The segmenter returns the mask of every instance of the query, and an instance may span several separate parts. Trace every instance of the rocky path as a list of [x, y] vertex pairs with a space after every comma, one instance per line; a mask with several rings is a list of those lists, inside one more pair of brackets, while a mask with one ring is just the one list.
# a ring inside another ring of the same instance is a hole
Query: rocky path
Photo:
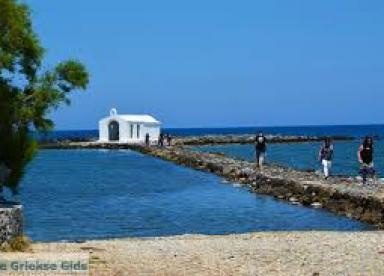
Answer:
[[[201, 145], [218, 144], [250, 144], [254, 143], [255, 135], [253, 134], [242, 134], [240, 135], [211, 135], [189, 136], [181, 136], [173, 137], [172, 144], [176, 146]], [[42, 142], [40, 146], [42, 148], [71, 148], [86, 144], [99, 144], [96, 138], [91, 138], [87, 140], [81, 139], [76, 140], [66, 139], [50, 140]], [[322, 141], [326, 138], [325, 137], [317, 136], [298, 136], [276, 135], [267, 135], [266, 137], [269, 143], [298, 143]], [[334, 141], [348, 141], [353, 140], [356, 138], [345, 136], [335, 136], [331, 137]], [[109, 144], [113, 144], [116, 146], [117, 143], [112, 142]], [[122, 148], [124, 144], [119, 143]]]
[[[209, 135], [197, 136], [175, 137], [173, 140], [173, 144], [178, 146], [193, 145], [221, 144], [231, 144], [235, 143], [240, 144], [249, 144], [254, 143], [255, 139], [255, 134], [244, 134], [240, 135]], [[307, 142], [324, 141], [325, 137], [317, 136], [306, 136], [270, 135], [266, 136], [268, 143], [298, 143]], [[336, 141], [344, 141], [353, 140], [354, 138], [346, 136], [333, 136], [332, 139]]]

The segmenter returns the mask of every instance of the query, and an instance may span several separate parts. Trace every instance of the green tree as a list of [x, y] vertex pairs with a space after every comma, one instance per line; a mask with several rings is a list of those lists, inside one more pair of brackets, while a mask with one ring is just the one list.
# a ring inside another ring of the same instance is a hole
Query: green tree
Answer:
[[32, 159], [37, 149], [37, 144], [31, 135], [31, 130], [48, 131], [52, 129], [54, 124], [47, 116], [51, 111], [59, 107], [61, 103], [70, 104], [68, 96], [71, 91], [78, 90], [85, 90], [89, 82], [89, 78], [86, 68], [79, 61], [71, 60], [60, 63], [54, 68], [48, 71], [41, 71], [44, 51], [36, 34], [33, 30], [30, 11], [28, 7], [17, 0], [0, 0], [0, 191], [5, 186], [15, 192], [28, 162]]

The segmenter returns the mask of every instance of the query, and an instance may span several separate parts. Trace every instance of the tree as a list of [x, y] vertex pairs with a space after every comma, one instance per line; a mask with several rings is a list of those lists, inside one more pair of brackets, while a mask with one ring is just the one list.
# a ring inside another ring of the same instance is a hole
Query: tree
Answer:
[[32, 27], [31, 16], [29, 8], [17, 0], [0, 0], [0, 191], [5, 186], [15, 192], [22, 177], [25, 167], [32, 159], [37, 149], [37, 144], [31, 134], [32, 130], [45, 132], [51, 130], [55, 124], [46, 116], [53, 110], [59, 107], [61, 103], [70, 104], [68, 96], [71, 91], [78, 90], [85, 90], [90, 80], [85, 66], [75, 60], [71, 60], [59, 63], [56, 67], [51, 70], [43, 72], [41, 68], [44, 52], [39, 40]]

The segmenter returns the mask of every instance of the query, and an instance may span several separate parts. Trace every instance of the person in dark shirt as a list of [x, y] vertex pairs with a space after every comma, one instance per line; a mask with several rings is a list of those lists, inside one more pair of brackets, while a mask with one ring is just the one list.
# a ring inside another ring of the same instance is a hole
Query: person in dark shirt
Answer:
[[145, 136], [145, 141], [146, 147], [149, 147], [150, 145], [150, 136], [148, 132]]
[[169, 133], [166, 138], [167, 138], [167, 143], [169, 147], [171, 146], [172, 138], [172, 137]]
[[262, 132], [261, 132], [256, 136], [255, 140], [255, 144], [256, 160], [256, 167], [262, 169], [265, 158], [267, 147], [267, 140]]
[[319, 153], [319, 159], [321, 162], [323, 167], [323, 171], [325, 179], [326, 179], [329, 177], [331, 168], [332, 167], [332, 163], [334, 152], [334, 148], [331, 142], [331, 140], [330, 138], [326, 138], [323, 145], [321, 147]]
[[158, 142], [158, 146], [163, 147], [164, 145], [164, 134], [162, 133], [160, 133]]
[[373, 147], [373, 141], [372, 137], [367, 136], [364, 140], [362, 145], [359, 147], [358, 154], [358, 160], [360, 164], [360, 173], [362, 176], [363, 180], [363, 184], [365, 184], [367, 179], [367, 176], [375, 176], [376, 173], [374, 168], [373, 157], [374, 150]]

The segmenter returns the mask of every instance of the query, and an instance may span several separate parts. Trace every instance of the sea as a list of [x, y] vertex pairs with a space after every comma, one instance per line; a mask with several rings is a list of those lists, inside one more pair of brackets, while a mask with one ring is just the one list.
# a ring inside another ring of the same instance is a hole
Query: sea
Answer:
[[[256, 231], [302, 231], [306, 230], [361, 231], [374, 229], [370, 225], [322, 210], [295, 205], [266, 196], [253, 193], [238, 183], [229, 183], [215, 175], [183, 167], [129, 150], [99, 150], [95, 149], [47, 150], [42, 149], [28, 166], [17, 195], [6, 195], [24, 204], [25, 232], [34, 241], [82, 241], [87, 240], [132, 237], [148, 237], [193, 234], [229, 234]], [[356, 141], [345, 142], [336, 145], [337, 157], [341, 159], [342, 152], [350, 152], [350, 159], [354, 161], [354, 154], [360, 138], [367, 134], [375, 136], [378, 156], [381, 156], [383, 131], [383, 126], [344, 126], [338, 127], [225, 128], [219, 129], [165, 129], [169, 133], [176, 135], [238, 134], [255, 132], [261, 129], [266, 133], [297, 135], [344, 135], [356, 137]], [[294, 166], [313, 166], [303, 156], [314, 156], [320, 144], [312, 143], [271, 145], [267, 158]], [[74, 137], [79, 139], [96, 137], [98, 131], [57, 131], [48, 134], [56, 139], [70, 139]], [[217, 150], [224, 151], [238, 158], [252, 158], [252, 146], [222, 145]], [[336, 172], [354, 171], [341, 162], [334, 165]], [[307, 148], [313, 149], [313, 154]]]
[[[164, 128], [162, 132], [177, 136], [190, 136], [213, 135], [242, 134], [255, 134], [262, 130], [265, 134], [284, 135], [296, 135], [319, 136], [346, 136], [360, 138], [369, 135], [381, 140], [384, 136], [384, 125], [335, 125], [333, 126], [289, 126], [267, 127], [240, 127], [194, 128]], [[96, 139], [98, 136], [98, 130], [60, 130], [51, 132], [43, 134], [36, 134], [36, 137], [42, 140], [65, 139]]]

